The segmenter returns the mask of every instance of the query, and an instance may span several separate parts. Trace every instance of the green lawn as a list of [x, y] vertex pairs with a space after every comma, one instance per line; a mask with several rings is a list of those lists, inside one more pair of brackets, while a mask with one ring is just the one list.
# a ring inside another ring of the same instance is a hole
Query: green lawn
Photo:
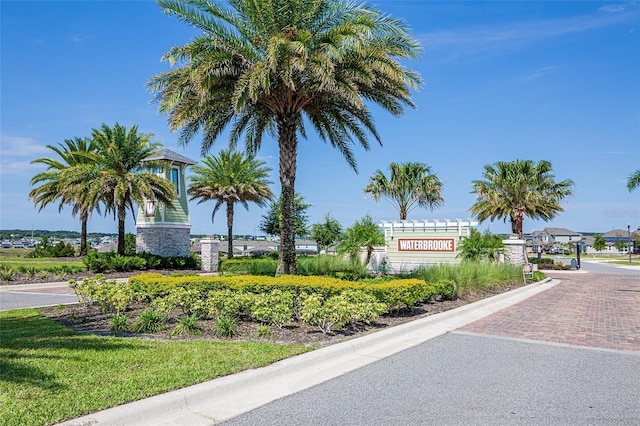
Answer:
[[632, 262], [629, 262], [628, 259], [626, 260], [618, 260], [607, 262], [606, 263], [621, 265], [636, 266], [640, 266], [640, 260], [636, 259], [632, 259]]
[[16, 268], [23, 267], [30, 267], [38, 269], [38, 270], [43, 269], [58, 268], [62, 266], [67, 266], [84, 269], [85, 271], [86, 267], [81, 260], [62, 261], [54, 258], [30, 258], [15, 256], [0, 256], [0, 264]]
[[121, 338], [79, 334], [71, 331], [33, 309], [0, 312], [0, 425], [45, 425], [76, 417], [143, 398], [252, 368], [264, 366], [285, 358], [308, 351], [310, 348], [298, 345], [285, 345], [261, 342], [180, 341], [153, 341], [134, 338]]

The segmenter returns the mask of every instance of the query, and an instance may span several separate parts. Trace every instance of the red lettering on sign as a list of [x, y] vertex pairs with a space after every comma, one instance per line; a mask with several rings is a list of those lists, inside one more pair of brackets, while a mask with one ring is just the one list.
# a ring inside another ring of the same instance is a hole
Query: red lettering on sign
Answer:
[[398, 238], [398, 251], [408, 251], [431, 252], [455, 252], [455, 247], [454, 238], [417, 238], [413, 239], [403, 238]]

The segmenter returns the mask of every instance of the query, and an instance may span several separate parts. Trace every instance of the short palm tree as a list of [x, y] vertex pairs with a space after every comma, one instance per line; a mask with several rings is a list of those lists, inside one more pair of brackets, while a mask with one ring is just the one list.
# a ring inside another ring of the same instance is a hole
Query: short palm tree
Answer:
[[380, 246], [385, 244], [384, 235], [377, 224], [374, 221], [371, 215], [367, 214], [362, 219], [357, 221], [349, 228], [345, 232], [342, 240], [338, 246], [337, 251], [341, 254], [348, 254], [352, 259], [357, 257], [364, 246], [366, 252], [365, 265], [368, 265], [370, 261], [376, 246]]
[[96, 147], [94, 141], [88, 138], [77, 138], [65, 140], [57, 146], [47, 145], [59, 158], [38, 158], [30, 163], [35, 164], [43, 164], [47, 166], [46, 171], [36, 174], [31, 180], [31, 185], [39, 185], [30, 191], [29, 197], [40, 210], [52, 202], [59, 201], [59, 212], [63, 209], [64, 205], [70, 205], [72, 209], [72, 218], [79, 214], [81, 225], [80, 251], [78, 255], [83, 256], [87, 254], [87, 223], [93, 209], [100, 207], [96, 205], [88, 205], [85, 201], [86, 192], [77, 190], [71, 183], [81, 172], [83, 166], [92, 163], [90, 155], [95, 153]]
[[627, 180], [627, 188], [629, 192], [631, 192], [636, 189], [640, 187], [640, 169], [639, 169], [634, 172], [630, 174]]
[[436, 175], [432, 173], [430, 167], [421, 163], [409, 162], [404, 164], [396, 163], [390, 163], [390, 177], [386, 176], [381, 170], [377, 170], [370, 179], [370, 183], [364, 190], [365, 194], [370, 194], [378, 204], [381, 198], [385, 198], [393, 204], [399, 211], [400, 220], [406, 220], [409, 212], [416, 206], [433, 210], [444, 202], [441, 194], [442, 184]]
[[118, 223], [118, 254], [125, 255], [125, 222], [127, 208], [135, 215], [134, 203], [140, 205], [147, 199], [154, 199], [172, 209], [172, 201], [176, 196], [176, 192], [171, 182], [151, 170], [163, 170], [168, 166], [160, 161], [150, 161], [146, 159], [156, 153], [160, 145], [151, 142], [152, 135], [139, 133], [135, 125], [129, 129], [116, 123], [113, 129], [105, 124], [92, 131], [92, 137], [97, 148], [97, 155], [94, 169], [87, 168], [85, 174], [97, 177], [75, 183], [86, 191], [88, 203], [104, 202], [107, 212], [112, 212]]
[[200, 164], [193, 166], [191, 180], [188, 191], [191, 200], [199, 199], [198, 204], [212, 200], [217, 201], [211, 215], [213, 223], [215, 214], [221, 206], [225, 205], [227, 210], [228, 250], [228, 258], [233, 257], [233, 235], [234, 205], [240, 202], [248, 211], [248, 203], [251, 202], [263, 207], [274, 196], [269, 186], [272, 182], [267, 179], [272, 168], [267, 167], [264, 162], [257, 160], [251, 156], [245, 156], [241, 153], [224, 150], [217, 156], [206, 156]]
[[218, 2], [203, 0], [159, 0], [165, 12], [200, 30], [202, 34], [186, 45], [171, 49], [163, 58], [178, 67], [152, 78], [149, 83], [160, 105], [160, 111], [169, 115], [169, 126], [174, 131], [180, 130], [179, 141], [187, 144], [197, 133], [202, 135], [202, 150], [205, 154], [227, 126], [231, 126], [230, 141], [232, 149], [244, 134], [247, 151], [254, 155], [261, 146], [264, 135], [274, 137], [278, 142], [282, 209], [281, 245], [277, 274], [296, 274], [294, 201], [298, 137], [307, 137], [307, 127], [314, 129], [321, 138], [339, 151], [356, 171], [352, 146], [358, 144], [368, 151], [370, 135], [380, 142], [369, 107], [375, 104], [397, 116], [402, 115], [405, 106], [413, 106], [409, 91], [422, 83], [418, 73], [406, 69], [400, 61], [416, 57], [420, 50], [418, 42], [411, 38], [404, 23], [372, 8], [341, 0], [230, 0], [227, 8]]
[[564, 210], [560, 203], [567, 197], [572, 196], [573, 181], [569, 179], [556, 182], [551, 163], [543, 160], [536, 163], [530, 160], [517, 160], [513, 162], [497, 162], [493, 165], [484, 165], [483, 180], [472, 181], [473, 191], [477, 196], [477, 200], [469, 210], [482, 222], [487, 219], [493, 220], [497, 218], [509, 219], [511, 223], [512, 233], [522, 237], [524, 215], [533, 219], [541, 219], [548, 221]]

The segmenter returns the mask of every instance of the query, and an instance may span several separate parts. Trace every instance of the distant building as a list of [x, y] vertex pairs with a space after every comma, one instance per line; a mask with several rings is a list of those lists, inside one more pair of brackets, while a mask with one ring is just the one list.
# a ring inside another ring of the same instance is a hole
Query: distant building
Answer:
[[552, 227], [547, 227], [540, 231], [534, 231], [527, 239], [533, 253], [537, 253], [540, 247], [542, 250], [547, 252], [556, 249], [572, 248], [567, 244], [573, 245], [577, 243], [581, 243], [584, 237], [581, 233], [564, 228]]
[[[274, 252], [278, 252], [280, 248], [280, 241], [256, 240], [233, 240], [233, 256], [259, 256]], [[296, 254], [300, 255], [301, 254], [316, 255], [319, 251], [318, 245], [315, 241], [307, 240], [296, 240], [295, 242]], [[224, 255], [226, 255], [228, 250], [228, 246], [227, 242], [220, 242], [218, 250]]]
[[[615, 229], [602, 234], [602, 236], [606, 243], [605, 247], [602, 251], [603, 254], [617, 255], [628, 254], [629, 234], [628, 230], [624, 229]], [[624, 243], [624, 247], [620, 251], [616, 245], [620, 245], [620, 243]], [[633, 240], [630, 242], [633, 243]]]

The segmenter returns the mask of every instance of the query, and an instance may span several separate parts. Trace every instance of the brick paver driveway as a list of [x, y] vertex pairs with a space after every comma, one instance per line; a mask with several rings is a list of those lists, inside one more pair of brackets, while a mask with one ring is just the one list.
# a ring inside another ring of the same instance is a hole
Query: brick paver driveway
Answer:
[[549, 272], [549, 276], [562, 280], [559, 284], [522, 302], [512, 306], [462, 328], [458, 331], [508, 337], [626, 351], [640, 352], [640, 275], [614, 275], [590, 273], [560, 274]]

